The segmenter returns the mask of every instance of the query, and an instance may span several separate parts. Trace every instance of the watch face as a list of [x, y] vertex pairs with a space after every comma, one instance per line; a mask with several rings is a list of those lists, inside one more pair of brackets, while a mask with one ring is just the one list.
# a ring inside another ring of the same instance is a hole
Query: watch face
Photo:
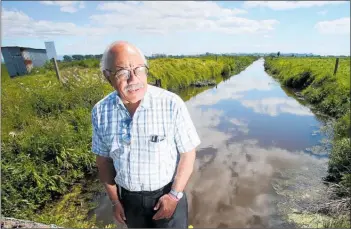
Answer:
[[177, 195], [177, 198], [180, 199], [183, 197], [183, 193], [181, 192], [180, 191]]

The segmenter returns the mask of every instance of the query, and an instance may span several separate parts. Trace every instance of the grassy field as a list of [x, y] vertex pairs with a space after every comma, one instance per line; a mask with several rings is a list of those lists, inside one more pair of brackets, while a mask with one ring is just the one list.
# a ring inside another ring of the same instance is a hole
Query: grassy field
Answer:
[[[97, 172], [95, 165], [95, 157], [91, 152], [91, 110], [93, 105], [114, 89], [103, 78], [99, 70], [99, 60], [92, 59], [77, 62], [59, 63], [61, 75], [67, 83], [62, 84], [57, 80], [52, 64], [46, 64], [45, 67], [33, 69], [32, 74], [11, 79], [8, 75], [5, 66], [2, 65], [1, 115], [2, 162], [2, 179], [1, 212], [2, 216], [33, 220], [40, 220], [46, 223], [51, 223], [66, 227], [89, 227], [94, 224], [85, 220], [87, 211], [92, 207], [85, 201], [91, 197], [89, 194], [85, 200], [77, 200], [77, 195], [83, 196], [84, 191], [90, 188], [83, 188], [88, 177], [94, 177]], [[175, 91], [186, 88], [194, 81], [211, 79], [219, 81], [224, 79], [232, 74], [242, 70], [254, 61], [255, 57], [206, 57], [202, 58], [176, 59], [158, 59], [150, 60], [150, 77], [147, 81], [152, 82], [156, 79], [161, 79], [163, 88]], [[200, 89], [188, 90], [193, 94], [199, 93]], [[183, 94], [182, 98], [189, 99], [189, 94]], [[74, 216], [74, 220], [68, 218], [70, 214]], [[79, 212], [83, 218], [73, 212]], [[58, 201], [53, 208], [53, 201]], [[73, 207], [66, 206], [73, 203]]]
[[335, 58], [294, 58], [288, 57], [271, 59], [270, 57], [266, 59], [265, 66], [266, 70], [272, 74], [282, 82], [285, 86], [300, 90], [308, 101], [318, 107], [318, 109], [331, 116], [338, 118], [345, 114], [349, 110], [350, 99], [349, 95], [350, 89], [350, 58], [340, 58], [339, 65], [336, 75], [333, 75], [335, 63]]
[[169, 90], [175, 91], [179, 89], [188, 87], [192, 82], [211, 79], [215, 80], [220, 76], [229, 76], [229, 73], [234, 74], [242, 70], [254, 61], [255, 57], [220, 57], [189, 58], [177, 59], [166, 58], [151, 60], [149, 62], [151, 79], [153, 78], [162, 79], [162, 87], [163, 87]]
[[[332, 148], [329, 156], [328, 175], [324, 177], [324, 181], [329, 184], [330, 190], [332, 190], [330, 198], [332, 198], [335, 204], [330, 204], [330, 210], [334, 215], [345, 214], [345, 209], [350, 209], [351, 187], [351, 160], [350, 137], [351, 130], [350, 127], [350, 57], [346, 58], [340, 58], [338, 70], [334, 76], [335, 58], [304, 58], [282, 57], [277, 58], [265, 57], [265, 68], [267, 72], [280, 81], [283, 85], [300, 92], [308, 103], [312, 104], [315, 109], [331, 117], [334, 121], [333, 131]], [[339, 211], [343, 208], [343, 212]]]

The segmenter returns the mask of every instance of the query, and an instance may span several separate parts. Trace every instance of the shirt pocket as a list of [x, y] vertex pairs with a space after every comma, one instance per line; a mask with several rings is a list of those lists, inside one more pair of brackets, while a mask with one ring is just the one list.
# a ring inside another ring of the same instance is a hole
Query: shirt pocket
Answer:
[[155, 142], [152, 141], [152, 136], [148, 136], [150, 137], [147, 140], [147, 144], [150, 155], [151, 162], [159, 163], [159, 162], [163, 160], [165, 153], [166, 155], [167, 145], [167, 140], [165, 136], [157, 136], [163, 138], [163, 140]]
[[158, 142], [153, 142], [150, 140], [148, 140], [149, 151], [150, 150], [152, 152], [159, 152], [165, 149], [167, 145], [166, 143], [166, 139], [163, 140]]

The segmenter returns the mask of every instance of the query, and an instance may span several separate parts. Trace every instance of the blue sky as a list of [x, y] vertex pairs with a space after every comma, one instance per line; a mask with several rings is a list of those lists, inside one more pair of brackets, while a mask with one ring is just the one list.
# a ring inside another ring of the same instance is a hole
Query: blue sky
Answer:
[[133, 2], [63, 1], [32, 1], [2, 1], [2, 46], [21, 46], [37, 48], [45, 48], [44, 41], [54, 41], [58, 55], [73, 54], [101, 54], [108, 44], [116, 40], [127, 40], [136, 45], [147, 55], [158, 53], [173, 54], [195, 54], [209, 52], [222, 53], [245, 52], [287, 52], [312, 53], [324, 55], [350, 55], [350, 2], [346, 1], [337, 2], [333, 1], [284, 1], [256, 2], [252, 1], [178, 2]]

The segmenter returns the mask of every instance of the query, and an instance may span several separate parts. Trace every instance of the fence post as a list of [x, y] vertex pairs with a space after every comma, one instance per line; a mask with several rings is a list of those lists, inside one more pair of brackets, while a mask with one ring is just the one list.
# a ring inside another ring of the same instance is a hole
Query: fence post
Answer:
[[334, 71], [334, 75], [337, 73], [339, 61], [339, 58], [336, 58], [336, 61]]
[[156, 79], [156, 85], [157, 87], [161, 87], [161, 79]]
[[51, 59], [53, 62], [56, 74], [58, 80], [62, 83], [62, 81], [59, 70], [56, 59], [54, 58]]

